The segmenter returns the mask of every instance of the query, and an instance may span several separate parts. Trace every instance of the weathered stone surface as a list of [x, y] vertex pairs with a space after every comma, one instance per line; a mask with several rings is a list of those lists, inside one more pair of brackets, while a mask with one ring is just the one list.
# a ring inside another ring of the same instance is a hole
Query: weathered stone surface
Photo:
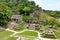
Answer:
[[0, 26], [0, 31], [4, 31], [5, 29], [1, 27]]
[[13, 22], [12, 22], [8, 24], [8, 28], [12, 30], [14, 29], [19, 30], [19, 28], [17, 24]]
[[11, 19], [12, 19], [12, 22], [22, 22], [22, 16], [20, 15], [13, 15]]
[[39, 30], [40, 29], [40, 25], [38, 21], [34, 19], [33, 20], [29, 20], [29, 23], [27, 28], [33, 30]]

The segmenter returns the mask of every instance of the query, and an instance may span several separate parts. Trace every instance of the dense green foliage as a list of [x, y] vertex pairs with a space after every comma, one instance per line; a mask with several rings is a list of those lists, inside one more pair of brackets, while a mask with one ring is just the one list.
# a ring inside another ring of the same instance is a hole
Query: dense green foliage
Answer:
[[[41, 24], [41, 29], [50, 28], [58, 30], [57, 29], [60, 28], [60, 22], [58, 20], [60, 17], [60, 11], [44, 10], [40, 7], [38, 6], [40, 5], [36, 5], [34, 1], [24, 0], [0, 0], [0, 27], [6, 28], [9, 21], [10, 22], [11, 22], [11, 18], [14, 13], [17, 12], [15, 13], [19, 12], [19, 13], [22, 17], [22, 22], [21, 23], [17, 23], [17, 25], [19, 28], [19, 30], [13, 29], [16, 31], [21, 31], [25, 29], [26, 29], [26, 28], [28, 25], [30, 21], [35, 22], [36, 20], [36, 25], [38, 23]], [[33, 37], [37, 37], [38, 35], [38, 33], [31, 31], [25, 31], [21, 33], [16, 34], [18, 35], [28, 37], [26, 36]], [[0, 40], [6, 37], [7, 37], [11, 34], [13, 33], [8, 31], [2, 31], [4, 32], [0, 32]], [[59, 37], [60, 33], [60, 32], [55, 32], [56, 35], [59, 39], [60, 37], [60, 35]], [[8, 40], [15, 40], [17, 39], [13, 37], [9, 37], [11, 38], [8, 38]], [[38, 21], [39, 22], [37, 22], [37, 21]], [[60, 30], [60, 29], [59, 29], [59, 30]]]
[[31, 18], [32, 19], [34, 18], [29, 16], [24, 15], [26, 16], [22, 15], [23, 21], [25, 21], [27, 24]]
[[[38, 6], [38, 5], [36, 5], [34, 1], [28, 1], [28, 0], [0, 0], [0, 26], [5, 26], [9, 21], [11, 21], [11, 17], [15, 11], [19, 11], [21, 15], [23, 15], [23, 21], [25, 21], [27, 24], [29, 20], [33, 18], [28, 15], [34, 12], [34, 11], [37, 11], [37, 10], [40, 11], [43, 10], [41, 7]], [[40, 20], [43, 20], [41, 22], [42, 25], [51, 25], [51, 26], [57, 26], [60, 27], [60, 23], [58, 21], [56, 21], [56, 18], [60, 18], [60, 11], [49, 11], [49, 10], [46, 10], [44, 11], [45, 13], [44, 15], [40, 15], [45, 17], [40, 17]], [[48, 16], [46, 17], [46, 16]], [[35, 15], [36, 15], [36, 14]], [[39, 15], [39, 14], [38, 14]], [[47, 15], [46, 15], [47, 14]], [[44, 15], [45, 15], [45, 16]], [[34, 18], [34, 17], [33, 17]]]
[[[25, 15], [30, 15], [28, 14], [34, 10], [32, 9], [36, 10], [40, 7], [36, 6], [34, 1], [22, 0], [0, 0], [0, 26], [4, 26], [5, 25], [10, 21], [11, 17], [12, 16], [14, 11], [19, 11], [21, 15], [22, 14]], [[24, 20], [25, 20], [25, 19], [24, 18]], [[27, 19], [26, 18], [26, 20], [27, 20]]]
[[60, 11], [52, 11], [46, 10], [45, 12], [49, 15], [56, 18], [60, 18]]
[[1, 2], [0, 5], [0, 26], [3, 26], [7, 24], [10, 19], [12, 15], [12, 11], [10, 9], [6, 4], [7, 3]]
[[8, 18], [6, 14], [4, 14], [0, 13], [0, 26], [6, 25], [8, 21], [9, 18]]
[[42, 25], [47, 26], [48, 24], [48, 27], [57, 28], [55, 27], [60, 27], [60, 22], [57, 21], [59, 20], [55, 20], [57, 19], [45, 13], [44, 14], [40, 14], [40, 18], [39, 16], [40, 20], [39, 20]]

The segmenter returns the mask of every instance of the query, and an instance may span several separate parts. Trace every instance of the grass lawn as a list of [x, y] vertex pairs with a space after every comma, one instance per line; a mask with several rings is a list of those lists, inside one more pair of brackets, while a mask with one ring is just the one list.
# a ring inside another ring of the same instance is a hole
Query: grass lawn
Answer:
[[22, 33], [18, 33], [18, 35], [28, 37], [37, 37], [38, 35], [38, 33], [33, 31], [26, 31]]
[[12, 34], [12, 32], [8, 31], [3, 31], [1, 32], [0, 33], [0, 40], [5, 38]]
[[18, 38], [12, 37], [11, 37], [6, 40], [16, 40]]
[[55, 35], [58, 36], [56, 37], [60, 39], [60, 32], [55, 32]]

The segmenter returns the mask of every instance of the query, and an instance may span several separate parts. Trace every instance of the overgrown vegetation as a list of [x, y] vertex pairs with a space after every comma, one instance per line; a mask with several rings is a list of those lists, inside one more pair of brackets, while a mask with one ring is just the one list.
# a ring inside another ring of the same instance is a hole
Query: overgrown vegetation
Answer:
[[[4, 28], [7, 28], [7, 24], [8, 24], [8, 22], [10, 22], [11, 21], [11, 18], [15, 11], [19, 11], [19, 14], [22, 15], [22, 18], [23, 20], [22, 21], [28, 24], [30, 19], [33, 19], [36, 18], [36, 16], [37, 16], [37, 19], [41, 25], [44, 26], [44, 29], [46, 26], [47, 28], [53, 28], [53, 29], [57, 29], [59, 27], [60, 28], [60, 22], [57, 20], [56, 19], [60, 18], [60, 11], [52, 11], [52, 10], [43, 10], [42, 7], [39, 7], [39, 5], [36, 5], [34, 1], [29, 1], [29, 0], [0, 0], [0, 26]], [[20, 27], [20, 30], [22, 30], [25, 29], [25, 24], [18, 24], [19, 27]], [[23, 34], [23, 35], [27, 35], [27, 33], [28, 33], [28, 35], [31, 35], [31, 36], [38, 36], [35, 34], [35, 35], [34, 34], [31, 34], [31, 32], [24, 32], [25, 34], [22, 33], [21, 35]], [[60, 35], [59, 33], [56, 33], [57, 36]], [[30, 14], [33, 14], [31, 18]], [[43, 11], [43, 13], [40, 13], [41, 11]], [[34, 17], [33, 15], [35, 15]], [[35, 11], [36, 11], [36, 14]], [[0, 33], [3, 34], [3, 33]], [[33, 13], [34, 13], [34, 14]], [[38, 14], [38, 15], [37, 15]], [[6, 32], [7, 33], [7, 32]], [[3, 36], [3, 35], [2, 36]]]
[[[13, 15], [13, 12], [18, 11], [21, 13], [19, 14], [27, 15], [28, 17], [30, 13], [34, 11], [32, 10], [40, 10], [42, 8], [37, 6], [39, 5], [36, 6], [34, 1], [22, 0], [0, 0], [0, 26], [4, 26], [5, 25], [10, 21], [12, 20], [10, 20], [12, 15]], [[29, 19], [27, 17], [26, 21], [23, 17], [23, 20], [27, 22]]]
[[[39, 10], [41, 11], [41, 10], [43, 10], [43, 9], [37, 5], [37, 6], [36, 6], [34, 1], [28, 1], [28, 0], [0, 0], [0, 26], [3, 26], [6, 25], [10, 21], [12, 15], [12, 16], [14, 11], [19, 11], [21, 15], [22, 14], [23, 15], [23, 21], [28, 22], [32, 18], [29, 16], [29, 14], [37, 10], [39, 11]], [[55, 21], [56, 19], [55, 18], [59, 18], [60, 17], [60, 11], [49, 11], [49, 10], [44, 10], [45, 13], [44, 15], [45, 15], [44, 19], [41, 17], [40, 18], [42, 18], [42, 20], [44, 20], [45, 23], [43, 23], [45, 26], [46, 24], [48, 25], [49, 24], [49, 25], [55, 25], [55, 26], [57, 25], [60, 26], [59, 24], [60, 24], [60, 23], [58, 23]], [[46, 16], [47, 16], [47, 19], [45, 19]], [[46, 14], [48, 14], [46, 15]], [[52, 18], [52, 17], [54, 17]], [[50, 17], [51, 16], [51, 17]], [[43, 21], [42, 21], [43, 22]], [[53, 21], [54, 21], [54, 22]], [[55, 22], [55, 23], [54, 23]], [[53, 23], [53, 24], [52, 24]]]

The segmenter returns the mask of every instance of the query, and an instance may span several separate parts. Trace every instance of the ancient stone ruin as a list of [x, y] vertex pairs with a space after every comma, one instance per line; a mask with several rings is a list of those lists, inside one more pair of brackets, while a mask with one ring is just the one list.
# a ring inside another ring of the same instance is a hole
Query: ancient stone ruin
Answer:
[[12, 30], [14, 29], [18, 30], [19, 28], [17, 24], [13, 22], [12, 22], [8, 24], [8, 28]]
[[27, 28], [31, 30], [39, 30], [40, 29], [40, 25], [38, 21], [34, 20], [30, 20]]
[[14, 16], [13, 14], [11, 18], [12, 22], [20, 22], [18, 23], [22, 22], [22, 16], [18, 14], [20, 13], [16, 12], [15, 14], [14, 12]]
[[4, 28], [0, 27], [0, 32], [6, 30]]
[[15, 12], [13, 16], [12, 14], [11, 21], [12, 22], [8, 24], [8, 28], [11, 29], [17, 29], [18, 31], [19, 28], [17, 24], [17, 23], [21, 23], [22, 21], [22, 16], [20, 14], [19, 16], [19, 12]]
[[43, 33], [44, 37], [52, 38], [56, 38], [56, 37], [53, 30], [48, 28], [47, 27], [44, 31], [43, 29], [42, 35]]
[[18, 39], [16, 40], [25, 40], [25, 38], [23, 37], [18, 37]]

